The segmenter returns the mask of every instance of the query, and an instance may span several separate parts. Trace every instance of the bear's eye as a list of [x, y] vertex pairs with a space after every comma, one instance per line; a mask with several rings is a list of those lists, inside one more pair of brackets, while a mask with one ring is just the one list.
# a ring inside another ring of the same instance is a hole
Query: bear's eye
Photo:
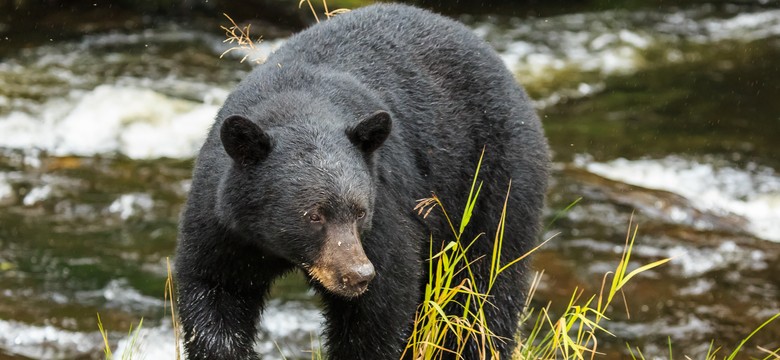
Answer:
[[320, 215], [315, 213], [313, 213], [309, 215], [309, 220], [312, 222], [320, 222], [322, 219]]
[[357, 214], [357, 219], [362, 219], [364, 218], [366, 214], [365, 210], [359, 210]]

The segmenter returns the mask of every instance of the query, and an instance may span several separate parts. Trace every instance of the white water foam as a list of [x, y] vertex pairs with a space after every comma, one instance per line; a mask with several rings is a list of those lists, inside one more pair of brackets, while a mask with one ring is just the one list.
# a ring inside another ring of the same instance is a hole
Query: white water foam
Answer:
[[16, 197], [13, 189], [10, 183], [7, 181], [5, 173], [0, 173], [0, 205], [4, 205], [11, 204], [15, 201]]
[[86, 290], [78, 291], [75, 295], [75, 300], [82, 304], [95, 303], [104, 303], [104, 307], [126, 310], [132, 312], [161, 308], [164, 306], [164, 300], [159, 298], [149, 296], [142, 294], [136, 289], [129, 285], [127, 279], [119, 279], [111, 280], [104, 288], [96, 290]]
[[780, 10], [764, 10], [757, 12], [736, 8], [730, 9], [724, 17], [709, 4], [685, 10], [637, 11], [618, 10], [580, 14], [570, 14], [546, 18], [511, 19], [508, 24], [500, 26], [495, 24], [493, 18], [472, 22], [476, 33], [497, 48], [506, 64], [517, 72], [534, 77], [547, 77], [550, 70], [574, 69], [580, 71], [595, 71], [605, 74], [631, 72], [643, 66], [647, 60], [642, 53], [647, 49], [660, 44], [673, 56], [679, 46], [687, 41], [706, 44], [729, 40], [751, 41], [780, 35]]
[[52, 186], [49, 184], [45, 184], [47, 185], [38, 186], [31, 189], [23, 199], [23, 204], [26, 206], [32, 206], [37, 204], [48, 199], [52, 192]]
[[[660, 259], [667, 258], [671, 259], [671, 265], [677, 268], [673, 272], [678, 276], [685, 278], [702, 278], [710, 273], [726, 269], [735, 269], [740, 272], [754, 272], [763, 270], [767, 268], [769, 259], [762, 251], [741, 246], [732, 241], [726, 241], [714, 247], [691, 246], [687, 244], [656, 244], [650, 245], [637, 243], [633, 248], [632, 253], [640, 257], [651, 259]], [[565, 246], [618, 255], [622, 254], [624, 246], [588, 238], [568, 240]], [[595, 262], [589, 265], [591, 274], [602, 274], [614, 270], [614, 264]], [[652, 270], [645, 275], [653, 275]], [[690, 289], [685, 291], [695, 291]]]
[[[38, 115], [17, 111], [0, 118], [0, 146], [12, 148], [39, 149], [48, 151], [56, 155], [89, 155], [118, 152], [137, 159], [166, 157], [177, 158], [191, 158], [202, 143], [206, 133], [218, 110], [218, 106], [212, 101], [200, 103], [170, 97], [148, 89], [102, 85], [86, 93], [74, 92], [71, 96], [74, 105], [60, 99], [51, 100], [41, 105], [44, 111]], [[217, 92], [217, 96], [223, 100], [227, 92]]]
[[724, 215], [735, 214], [748, 219], [747, 231], [759, 238], [780, 242], [780, 176], [772, 169], [751, 164], [744, 170], [726, 164], [721, 166], [711, 163], [703, 163], [674, 156], [661, 159], [634, 160], [618, 159], [606, 163], [590, 162], [583, 165], [588, 171], [607, 178], [642, 187], [668, 191], [685, 197], [698, 209]]
[[[318, 339], [321, 330], [322, 316], [319, 310], [298, 302], [289, 302], [283, 303], [276, 300], [272, 300], [265, 311], [259, 328], [263, 336], [255, 343], [255, 349], [264, 359], [279, 360], [290, 358], [308, 357], [306, 353], [311, 349], [320, 347]], [[142, 327], [139, 333], [137, 341], [132, 350], [133, 358], [148, 359], [175, 359], [175, 347], [174, 332], [169, 320], [159, 326], [153, 327]], [[123, 353], [129, 351], [133, 336], [128, 336], [120, 341], [115, 352], [115, 358], [122, 358]], [[180, 340], [180, 350], [182, 345]]]
[[83, 333], [63, 330], [50, 325], [40, 326], [25, 324], [13, 321], [0, 320], [0, 348], [13, 354], [36, 359], [68, 359], [79, 358], [100, 353], [102, 340], [99, 333]]
[[118, 214], [122, 220], [126, 220], [133, 216], [136, 216], [139, 212], [144, 213], [151, 211], [154, 205], [154, 201], [150, 195], [145, 193], [133, 193], [129, 194], [124, 194], [110, 204], [108, 208], [109, 213]]
[[[205, 43], [215, 57], [229, 48], [218, 34], [188, 31], [174, 27], [132, 34], [109, 33], [88, 36], [77, 42], [20, 50], [19, 57], [0, 62], [0, 86], [8, 77], [9, 86], [19, 86], [18, 79], [30, 79], [33, 85], [23, 85], [30, 98], [0, 95], [0, 147], [45, 150], [58, 155], [86, 155], [119, 153], [138, 159], [166, 157], [188, 158], [194, 155], [224, 98], [234, 73], [225, 73], [224, 83], [215, 84], [223, 75], [210, 80], [198, 75], [175, 75], [168, 70], [166, 59], [159, 59], [162, 78], [146, 78], [134, 72], [141, 66], [135, 59], [121, 66], [131, 72], [108, 80], [90, 70], [104, 62], [110, 69], [112, 59], [123, 59], [122, 45], [151, 46], [167, 43]], [[476, 33], [496, 47], [506, 64], [519, 75], [522, 83], [547, 82], [555, 72], [594, 72], [602, 75], [633, 72], [656, 61], [647, 59], [646, 50], [652, 48], [664, 49], [668, 61], [686, 60], [685, 43], [708, 44], [723, 41], [748, 41], [780, 35], [780, 10], [753, 10], [736, 7], [723, 14], [711, 6], [703, 5], [685, 10], [633, 11], [611, 11], [540, 18], [513, 18], [498, 26], [492, 18], [482, 20], [464, 19]], [[602, 91], [604, 85], [596, 78], [574, 84], [568, 89], [553, 89], [550, 95], [535, 104], [541, 108], [553, 105], [561, 100], [586, 96]], [[256, 51], [247, 60], [266, 56], [283, 43], [284, 39], [260, 42]], [[242, 58], [248, 52], [239, 50], [228, 53], [232, 57]], [[112, 51], [109, 55], [94, 56], [91, 50]], [[180, 95], [187, 94], [182, 98], [168, 95], [171, 91]]]
[[538, 108], [544, 108], [565, 99], [585, 97], [604, 88], [599, 79], [604, 76], [614, 74], [629, 74], [641, 69], [663, 62], [675, 63], [700, 57], [690, 44], [704, 45], [727, 41], [746, 42], [780, 36], [780, 10], [756, 10], [734, 6], [725, 8], [725, 14], [711, 5], [702, 5], [683, 10], [675, 9], [661, 9], [656, 11], [636, 10], [621, 10], [563, 15], [545, 18], [516, 18], [497, 24], [502, 19], [492, 17], [476, 20], [465, 16], [463, 20], [474, 28], [475, 33], [495, 47], [508, 68], [518, 75], [520, 82], [524, 84], [546, 84], [556, 77], [567, 77], [579, 73], [595, 73], [585, 87], [581, 84], [566, 89], [553, 89], [551, 94], [535, 103]]

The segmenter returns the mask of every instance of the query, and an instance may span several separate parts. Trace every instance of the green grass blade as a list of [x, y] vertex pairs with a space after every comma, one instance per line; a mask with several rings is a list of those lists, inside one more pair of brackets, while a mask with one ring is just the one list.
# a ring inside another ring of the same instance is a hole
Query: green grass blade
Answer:
[[122, 354], [122, 360], [129, 360], [133, 359], [136, 350], [138, 345], [138, 340], [143, 323], [143, 318], [141, 318], [137, 327], [134, 332], [133, 330], [132, 323], [128, 332], [128, 338], [130, 338], [130, 343], [125, 349]]
[[475, 195], [475, 189], [477, 182], [483, 159], [485, 152], [485, 147], [483, 147], [475, 172], [466, 205], [464, 209], [464, 213], [461, 222], [459, 232], [457, 235], [458, 237], [462, 234], [470, 219], [471, 218], [473, 209], [476, 202], [478, 193], [482, 186], [482, 181], [477, 189], [477, 193]]
[[764, 327], [775, 320], [780, 317], [780, 313], [778, 313], [773, 316], [767, 320], [755, 329], [744, 339], [740, 343], [736, 348], [726, 359], [729, 360], [733, 360], [747, 341], [755, 335], [759, 331]]
[[654, 268], [669, 262], [672, 258], [666, 258], [642, 266], [634, 270], [624, 277], [618, 284], [615, 290], [618, 290], [625, 286], [628, 281], [633, 277], [638, 274]]
[[555, 222], [565, 215], [575, 206], [583, 199], [583, 197], [579, 197], [576, 199], [563, 209], [557, 212], [556, 213], [552, 220], [545, 226], [545, 229], [549, 229]]
[[105, 360], [111, 360], [113, 359], [113, 355], [108, 341], [108, 335], [106, 330], [104, 328], [98, 312], [97, 314], [97, 322], [99, 330], [100, 333], [103, 339], [104, 345], [104, 349]]

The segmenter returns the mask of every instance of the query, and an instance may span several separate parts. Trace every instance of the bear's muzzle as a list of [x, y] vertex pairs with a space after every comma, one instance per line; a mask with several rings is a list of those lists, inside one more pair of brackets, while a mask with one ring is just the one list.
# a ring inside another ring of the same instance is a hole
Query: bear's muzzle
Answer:
[[373, 265], [367, 257], [360, 241], [355, 224], [331, 224], [326, 230], [325, 240], [321, 249], [319, 256], [307, 270], [309, 275], [329, 291], [337, 295], [349, 298], [358, 296], [366, 291], [370, 282], [375, 276], [375, 270]]

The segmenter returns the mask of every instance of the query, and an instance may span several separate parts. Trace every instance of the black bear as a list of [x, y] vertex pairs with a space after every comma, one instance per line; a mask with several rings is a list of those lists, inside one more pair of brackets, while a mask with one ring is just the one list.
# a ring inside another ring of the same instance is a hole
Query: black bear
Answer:
[[[185, 351], [188, 359], [258, 359], [253, 349], [257, 323], [270, 287], [279, 276], [299, 268], [321, 296], [324, 305], [326, 354], [330, 360], [399, 359], [406, 344], [428, 272], [429, 244], [436, 248], [453, 237], [443, 216], [432, 215], [425, 220], [414, 211], [416, 200], [435, 193], [452, 212], [464, 206], [481, 151], [486, 148], [480, 176], [485, 182], [464, 239], [487, 233], [470, 249], [471, 259], [492, 252], [492, 240], [511, 178], [502, 264], [522, 255], [536, 243], [548, 174], [549, 156], [543, 130], [527, 96], [493, 50], [462, 24], [420, 9], [401, 5], [375, 5], [351, 11], [298, 33], [246, 77], [227, 98], [197, 158], [190, 194], [181, 222], [176, 264], [179, 315], [184, 332]], [[490, 330], [505, 340], [497, 343], [502, 359], [509, 359], [526, 289], [524, 263], [506, 270], [493, 287], [487, 317]], [[489, 258], [471, 265], [482, 291], [489, 272]], [[478, 349], [472, 343], [461, 355], [463, 359], [478, 359]]]

